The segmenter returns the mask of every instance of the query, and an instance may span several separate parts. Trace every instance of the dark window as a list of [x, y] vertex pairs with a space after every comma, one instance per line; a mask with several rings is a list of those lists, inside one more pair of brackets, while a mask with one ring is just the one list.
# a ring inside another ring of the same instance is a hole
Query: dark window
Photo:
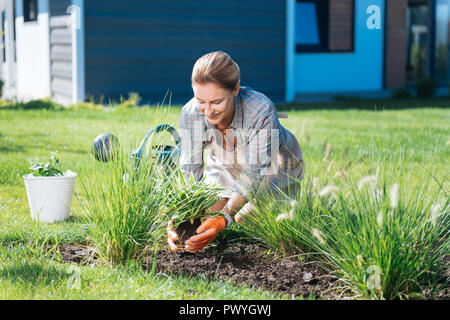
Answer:
[[24, 22], [28, 22], [37, 21], [38, 13], [37, 0], [23, 0], [23, 10]]
[[354, 50], [354, 0], [296, 0], [295, 17], [296, 22], [295, 31], [295, 36], [296, 52], [349, 52]]
[[450, 46], [450, 4], [445, 0], [437, 0], [436, 2], [435, 15], [436, 13], [435, 22], [435, 30], [434, 57], [434, 75], [437, 80], [445, 85], [450, 79], [450, 66], [449, 62], [450, 52], [449, 50]]

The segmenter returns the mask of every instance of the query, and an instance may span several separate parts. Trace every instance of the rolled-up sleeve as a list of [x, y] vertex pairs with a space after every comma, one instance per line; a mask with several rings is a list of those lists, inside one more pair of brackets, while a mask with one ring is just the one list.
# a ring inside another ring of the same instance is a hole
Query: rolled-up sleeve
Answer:
[[200, 181], [203, 177], [203, 168], [204, 170], [203, 155], [204, 146], [203, 139], [203, 123], [200, 117], [194, 113], [189, 112], [192, 108], [190, 105], [183, 107], [180, 118], [179, 126], [180, 134], [180, 168], [182, 172], [186, 177], [193, 173], [196, 181]]

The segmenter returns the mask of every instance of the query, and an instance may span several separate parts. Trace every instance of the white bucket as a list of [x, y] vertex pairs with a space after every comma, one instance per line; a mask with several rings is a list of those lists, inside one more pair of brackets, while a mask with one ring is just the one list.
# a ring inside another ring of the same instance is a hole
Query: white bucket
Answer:
[[73, 195], [75, 181], [77, 174], [68, 170], [63, 176], [52, 176], [48, 177], [34, 176], [30, 174], [23, 176], [27, 193], [32, 218], [37, 220], [39, 216], [39, 222], [46, 222], [51, 223], [63, 220], [69, 217], [71, 203]]

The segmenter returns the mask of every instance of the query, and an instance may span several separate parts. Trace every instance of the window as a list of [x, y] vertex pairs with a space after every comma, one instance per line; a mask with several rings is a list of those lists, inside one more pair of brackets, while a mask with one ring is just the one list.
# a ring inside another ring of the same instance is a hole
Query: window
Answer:
[[295, 17], [296, 22], [295, 31], [295, 36], [296, 52], [348, 52], [353, 51], [354, 45], [354, 0], [296, 0]]
[[408, 82], [413, 82], [428, 75], [428, 70], [427, 66], [429, 62], [429, 58], [428, 45], [430, 36], [429, 33], [429, 25], [428, 27], [430, 13], [428, 3], [423, 1], [418, 2], [412, 2], [408, 4], [407, 15], [408, 19], [407, 23], [408, 37], [408, 43], [406, 75]]
[[23, 12], [24, 22], [30, 22], [37, 21], [38, 13], [38, 6], [37, 0], [23, 0]]
[[436, 11], [435, 9], [436, 16], [435, 21], [436, 25], [435, 28], [436, 32], [435, 39], [435, 46], [434, 71], [434, 75], [437, 81], [444, 84], [450, 80], [449, 54], [450, 40], [450, 6], [447, 0], [436, 0]]
[[327, 44], [328, 40], [328, 1], [297, 1], [296, 6], [296, 52], [315, 52], [326, 51], [328, 46]]

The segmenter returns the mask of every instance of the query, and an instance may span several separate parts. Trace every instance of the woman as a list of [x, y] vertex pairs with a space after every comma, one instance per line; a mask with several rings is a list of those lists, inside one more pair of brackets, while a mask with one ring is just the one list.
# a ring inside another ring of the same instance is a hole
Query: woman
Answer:
[[[194, 65], [191, 79], [194, 96], [182, 109], [180, 120], [181, 146], [180, 163], [183, 173], [188, 175], [192, 172], [198, 182], [205, 175], [205, 182], [226, 188], [221, 195], [224, 199], [217, 202], [210, 211], [222, 211], [223, 215], [210, 217], [197, 229], [197, 234], [186, 241], [186, 251], [197, 252], [214, 239], [217, 234], [233, 222], [233, 218], [238, 222], [242, 221], [242, 214], [239, 210], [258, 192], [263, 192], [269, 188], [286, 191], [294, 191], [304, 174], [301, 148], [294, 135], [280, 124], [274, 103], [264, 95], [250, 88], [240, 86], [240, 69], [227, 53], [217, 51], [202, 56]], [[174, 242], [177, 238], [170, 224], [168, 231], [168, 242], [172, 251], [177, 251]], [[206, 147], [210, 149], [205, 162], [203, 160]]]

